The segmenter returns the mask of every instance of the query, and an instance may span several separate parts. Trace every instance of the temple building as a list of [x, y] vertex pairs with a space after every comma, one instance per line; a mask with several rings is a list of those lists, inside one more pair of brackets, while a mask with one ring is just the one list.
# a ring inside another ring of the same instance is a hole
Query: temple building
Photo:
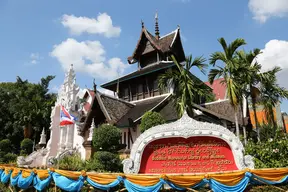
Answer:
[[[181, 40], [180, 26], [170, 33], [160, 36], [158, 21], [158, 17], [156, 14], [155, 21], [155, 34], [149, 32], [142, 21], [140, 36], [132, 55], [127, 58], [129, 64], [138, 66], [137, 70], [131, 73], [101, 85], [101, 87], [109, 90], [115, 92], [115, 97], [104, 94], [97, 90], [96, 84], [93, 90], [86, 89], [84, 96], [84, 104], [83, 125], [81, 131], [82, 136], [84, 136], [84, 146], [87, 150], [91, 150], [91, 140], [88, 139], [91, 134], [91, 124], [98, 126], [103, 123], [107, 123], [117, 126], [122, 132], [122, 141], [126, 146], [126, 150], [122, 151], [128, 153], [133, 143], [140, 134], [139, 124], [141, 123], [141, 119], [145, 112], [150, 111], [155, 111], [160, 113], [167, 122], [175, 121], [179, 118], [176, 109], [174, 100], [172, 96], [173, 92], [173, 84], [166, 90], [160, 90], [158, 87], [158, 77], [169, 69], [177, 67], [169, 58], [173, 54], [179, 63], [185, 62], [185, 54]], [[206, 86], [211, 88], [214, 92], [216, 100], [210, 103], [206, 103], [203, 99], [198, 103], [193, 105], [195, 114], [194, 118], [200, 121], [212, 122], [226, 127], [235, 132], [234, 117], [234, 110], [229, 103], [224, 92], [226, 91], [225, 87], [217, 94], [218, 89], [214, 90], [213, 86], [217, 86], [221, 87], [220, 81], [216, 81], [212, 86], [206, 82]], [[239, 119], [243, 119], [239, 108]], [[196, 80], [201, 81], [196, 76]], [[239, 121], [240, 126], [243, 121]]]

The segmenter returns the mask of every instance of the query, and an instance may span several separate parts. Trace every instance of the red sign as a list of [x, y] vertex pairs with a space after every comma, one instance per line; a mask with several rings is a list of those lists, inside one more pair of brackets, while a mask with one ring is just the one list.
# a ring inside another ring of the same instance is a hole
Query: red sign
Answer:
[[148, 144], [143, 151], [140, 169], [140, 173], [166, 174], [173, 173], [197, 173], [214, 172], [225, 171], [238, 170], [238, 169], [235, 163], [233, 154], [229, 146], [225, 141], [218, 138], [211, 137], [207, 136], [197, 136], [195, 137], [191, 137], [187, 139], [178, 137], [174, 138], [165, 138], [156, 140]]

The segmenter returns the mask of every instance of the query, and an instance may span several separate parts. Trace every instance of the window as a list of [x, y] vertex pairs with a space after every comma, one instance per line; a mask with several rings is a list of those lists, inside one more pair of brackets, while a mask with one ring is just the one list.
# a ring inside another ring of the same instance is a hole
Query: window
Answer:
[[123, 96], [122, 96], [124, 100], [129, 100], [129, 92], [128, 88], [125, 88], [123, 92]]

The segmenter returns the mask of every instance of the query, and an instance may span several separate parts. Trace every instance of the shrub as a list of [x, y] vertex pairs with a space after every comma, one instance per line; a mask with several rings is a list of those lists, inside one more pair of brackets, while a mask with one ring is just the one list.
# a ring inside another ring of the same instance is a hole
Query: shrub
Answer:
[[32, 150], [33, 146], [33, 141], [31, 139], [27, 138], [26, 138], [22, 140], [21, 145], [21, 155], [27, 155], [31, 153], [32, 153], [33, 149]]
[[17, 159], [17, 155], [12, 153], [8, 153], [4, 155], [5, 163], [15, 163]]
[[59, 167], [59, 169], [69, 170], [74, 171], [78, 171], [85, 170], [86, 163], [81, 158], [79, 154], [71, 154], [73, 155], [69, 155], [65, 156], [56, 163]]
[[160, 113], [148, 111], [148, 112], [145, 113], [142, 118], [140, 126], [140, 129], [142, 133], [148, 129], [157, 125], [160, 125], [165, 123], [165, 121], [163, 117], [162, 117]]
[[266, 126], [259, 129], [263, 132], [261, 133], [262, 139], [261, 137], [261, 142], [254, 142], [250, 139], [249, 141], [245, 148], [246, 149], [246, 153], [251, 155], [254, 156], [255, 166], [255, 168], [268, 168], [287, 167], [288, 165], [287, 156], [288, 158], [288, 139], [287, 134], [283, 133], [283, 131], [279, 128], [275, 130], [269, 131], [269, 129], [273, 129], [272, 125], [271, 127]]
[[0, 141], [0, 151], [3, 152], [7, 153], [11, 152], [12, 148], [11, 145], [12, 145], [10, 140], [8, 139], [4, 139]]
[[113, 172], [122, 172], [122, 166], [120, 158], [118, 154], [114, 154], [110, 152], [106, 151], [99, 151], [94, 154], [93, 158], [87, 168], [90, 170], [94, 170], [100, 172], [104, 171]]
[[105, 124], [104, 124], [97, 128], [95, 130], [93, 136], [93, 147], [98, 151], [108, 151], [113, 153], [116, 152], [125, 147], [120, 143], [121, 139], [121, 131], [116, 127], [111, 125]]

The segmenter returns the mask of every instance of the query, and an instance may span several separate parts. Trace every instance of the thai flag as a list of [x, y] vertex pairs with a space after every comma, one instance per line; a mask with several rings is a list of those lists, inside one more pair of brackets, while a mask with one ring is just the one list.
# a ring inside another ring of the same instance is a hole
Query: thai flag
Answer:
[[75, 123], [76, 118], [70, 114], [69, 113], [65, 108], [65, 107], [61, 105], [60, 118], [60, 126], [70, 125]]

